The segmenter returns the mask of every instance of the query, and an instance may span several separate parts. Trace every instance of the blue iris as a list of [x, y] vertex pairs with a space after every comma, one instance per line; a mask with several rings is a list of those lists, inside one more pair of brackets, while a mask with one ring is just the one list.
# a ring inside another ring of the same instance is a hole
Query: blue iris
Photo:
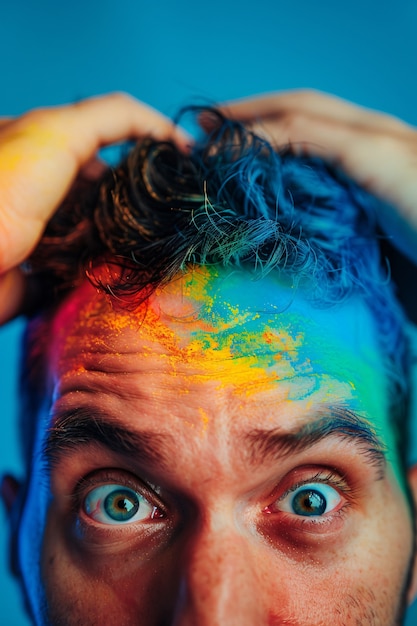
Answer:
[[139, 509], [140, 503], [138, 496], [134, 491], [124, 488], [120, 488], [113, 491], [106, 496], [103, 503], [103, 509], [114, 521], [126, 521], [132, 518], [136, 514]]
[[304, 488], [296, 492], [293, 497], [291, 502], [294, 513], [304, 516], [317, 516], [325, 513], [327, 506], [327, 501], [323, 494], [317, 490], [309, 487], [310, 488]]
[[84, 510], [87, 515], [94, 520], [104, 524], [118, 524], [132, 522], [143, 521], [152, 517], [154, 506], [149, 502], [138, 492], [128, 487], [116, 484], [108, 484], [99, 486], [91, 490], [86, 496], [84, 502]]

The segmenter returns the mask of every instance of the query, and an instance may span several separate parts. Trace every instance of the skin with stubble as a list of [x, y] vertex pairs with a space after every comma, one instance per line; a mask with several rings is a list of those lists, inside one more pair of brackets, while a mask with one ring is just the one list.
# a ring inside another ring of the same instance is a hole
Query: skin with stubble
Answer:
[[[20, 532], [23, 577], [37, 622], [61, 625], [248, 626], [272, 625], [315, 626], [370, 624], [392, 626], [401, 623], [412, 564], [412, 523], [388, 416], [388, 387], [371, 315], [357, 297], [325, 309], [310, 304], [302, 287], [297, 290], [274, 273], [255, 281], [246, 270], [195, 268], [160, 289], [137, 309], [116, 302], [85, 281], [61, 303], [52, 324], [48, 354], [48, 396], [39, 424], [34, 465]], [[35, 554], [41, 552], [40, 592], [30, 554]]]

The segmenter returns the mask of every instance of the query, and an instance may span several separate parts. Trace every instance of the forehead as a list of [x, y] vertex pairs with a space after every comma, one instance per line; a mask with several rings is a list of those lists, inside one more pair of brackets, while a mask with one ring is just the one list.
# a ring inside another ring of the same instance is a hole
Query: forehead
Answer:
[[245, 441], [254, 432], [277, 430], [281, 433], [306, 432], [324, 419], [331, 425], [340, 408], [356, 414], [380, 440], [394, 466], [398, 465], [395, 435], [389, 416], [388, 386], [372, 317], [364, 303], [355, 299], [327, 308], [314, 307], [305, 292], [294, 289], [273, 273], [258, 281], [248, 273], [198, 269], [176, 278], [137, 307], [130, 301], [115, 301], [86, 281], [63, 303], [53, 320], [48, 351], [48, 393], [46, 404], [50, 406], [49, 416], [38, 422], [42, 438], [51, 423], [74, 411], [106, 419], [132, 432], [161, 436], [176, 442], [189, 455], [197, 450], [197, 458], [221, 462], [225, 470], [234, 459], [242, 463], [246, 453], [235, 445], [238, 440]]
[[[151, 370], [155, 381], [159, 373], [169, 374], [175, 384], [179, 386], [215, 381], [219, 387], [233, 387], [235, 393], [278, 391], [278, 387], [294, 397], [309, 394], [323, 377], [348, 385], [355, 397], [364, 398], [377, 410], [381, 410], [381, 385], [384, 379], [373, 320], [366, 306], [357, 299], [327, 308], [313, 306], [306, 293], [287, 284], [279, 276], [271, 274], [260, 280], [254, 280], [248, 272], [200, 268], [176, 278], [140, 305], [112, 300], [85, 282], [64, 302], [53, 321], [49, 359], [53, 376], [59, 378], [75, 372], [99, 366], [110, 371], [136, 370], [141, 377]], [[369, 385], [370, 375], [380, 384]]]

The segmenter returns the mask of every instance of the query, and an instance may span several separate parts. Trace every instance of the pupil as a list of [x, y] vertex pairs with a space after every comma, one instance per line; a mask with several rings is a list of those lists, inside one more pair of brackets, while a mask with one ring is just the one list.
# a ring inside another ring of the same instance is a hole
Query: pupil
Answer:
[[134, 504], [125, 498], [117, 500], [117, 506], [119, 510], [127, 512], [130, 512], [133, 507], [134, 509]]
[[105, 499], [104, 504], [104, 508], [107, 514], [113, 519], [117, 521], [125, 521], [131, 519], [139, 509], [139, 499], [135, 493], [129, 490], [122, 489], [110, 493]]
[[293, 506], [295, 514], [306, 516], [314, 516], [321, 515], [325, 512], [327, 504], [326, 500], [322, 494], [315, 490], [310, 489], [308, 490], [304, 490], [295, 495], [293, 499]]

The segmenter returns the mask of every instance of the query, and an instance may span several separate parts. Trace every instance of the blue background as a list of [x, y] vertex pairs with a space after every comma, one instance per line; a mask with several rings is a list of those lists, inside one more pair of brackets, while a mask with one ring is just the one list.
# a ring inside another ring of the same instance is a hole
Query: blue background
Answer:
[[[112, 90], [125, 90], [172, 116], [180, 106], [198, 97], [221, 101], [259, 92], [300, 87], [311, 87], [332, 92], [370, 107], [387, 111], [417, 126], [417, 3], [413, 0], [352, 0], [348, 3], [337, 3], [333, 0], [300, 0], [296, 2], [277, 0], [211, 0], [202, 4], [196, 0], [150, 1], [71, 0], [67, 3], [45, 0], [0, 2], [0, 114], [15, 115], [35, 106], [61, 103]], [[0, 331], [0, 386], [3, 425], [0, 446], [0, 470], [21, 471], [14, 420], [16, 402], [14, 374], [17, 366], [17, 339], [20, 329], [19, 320]], [[0, 550], [5, 556], [0, 561], [0, 625], [17, 626], [28, 624], [20, 608], [19, 593], [7, 575], [6, 523], [3, 515], [0, 530]], [[409, 626], [417, 623], [417, 609], [410, 618]]]

